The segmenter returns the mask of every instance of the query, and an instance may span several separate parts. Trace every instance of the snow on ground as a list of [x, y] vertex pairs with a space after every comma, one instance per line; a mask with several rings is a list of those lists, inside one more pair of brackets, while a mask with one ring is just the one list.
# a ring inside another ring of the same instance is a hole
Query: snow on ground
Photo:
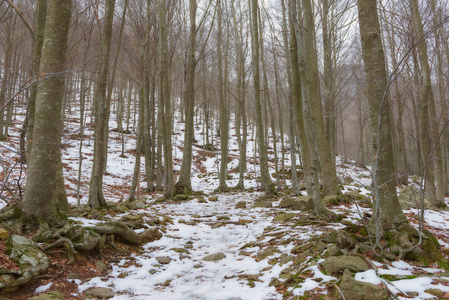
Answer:
[[[197, 199], [180, 203], [168, 202], [159, 204], [155, 201], [159, 195], [144, 196], [148, 208], [134, 211], [160, 217], [167, 216], [173, 218], [173, 224], [167, 225], [167, 232], [162, 239], [143, 246], [144, 252], [112, 264], [112, 272], [105, 277], [97, 277], [85, 282], [77, 281], [80, 294], [90, 287], [108, 287], [119, 293], [113, 299], [281, 299], [283, 298], [270, 283], [273, 278], [278, 278], [288, 268], [293, 266], [289, 256], [295, 256], [294, 248], [305, 241], [334, 229], [342, 228], [343, 224], [309, 225], [300, 225], [301, 211], [288, 211], [292, 217], [284, 222], [274, 222], [274, 217], [286, 210], [277, 208], [278, 202], [273, 202], [273, 208], [252, 208], [260, 193], [251, 191], [241, 193], [219, 194], [217, 200], [199, 204]], [[417, 300], [434, 297], [425, 291], [431, 288], [437, 288], [444, 292], [449, 291], [449, 287], [441, 283], [449, 278], [437, 276], [442, 270], [417, 268], [405, 262], [395, 262], [386, 266], [373, 261], [378, 266], [378, 271], [371, 270], [356, 274], [356, 280], [387, 285], [393, 293], [414, 292]], [[120, 133], [110, 130], [107, 171], [104, 180], [104, 193], [108, 201], [117, 201], [128, 196], [134, 166], [135, 134], [124, 134], [124, 144]], [[205, 138], [201, 125], [195, 128], [194, 162], [192, 169], [192, 188], [210, 195], [218, 186], [218, 171], [220, 156], [218, 137], [210, 135], [217, 150], [202, 152], [201, 146]], [[79, 138], [74, 138], [80, 130], [76, 111], [67, 118], [63, 142], [62, 158], [69, 202], [75, 206], [79, 163]], [[0, 142], [1, 179], [24, 187], [25, 173], [20, 171], [21, 165], [13, 163], [18, 160], [19, 131], [24, 117], [23, 113], [14, 122], [8, 142]], [[358, 166], [353, 162], [337, 158], [337, 172], [344, 185], [344, 193], [355, 191], [369, 198], [371, 182], [369, 169]], [[310, 271], [311, 277], [288, 289], [294, 295], [304, 295], [309, 291], [319, 289], [324, 295], [328, 281], [336, 282], [336, 278], [323, 274], [317, 264], [315, 261], [303, 271]], [[84, 142], [82, 150], [81, 203], [87, 203], [88, 190], [93, 154], [92, 129], [86, 125]], [[427, 226], [440, 237], [449, 239], [449, 213], [445, 211], [429, 211], [425, 215]], [[254, 142], [249, 132], [247, 154], [249, 161], [245, 184], [250, 191], [259, 187], [258, 177], [259, 167], [254, 161]], [[371, 210], [351, 204], [332, 207], [333, 212], [343, 214], [346, 221], [358, 223], [362, 215]], [[179, 170], [182, 153], [184, 123], [175, 122], [175, 133], [173, 137], [173, 155], [175, 162], [175, 170]], [[234, 129], [231, 125], [229, 146], [230, 170], [235, 169], [238, 164], [238, 147]], [[205, 255], [221, 252], [227, 256], [218, 262], [202, 261]], [[230, 171], [228, 185], [233, 186], [237, 183], [238, 173]], [[258, 253], [268, 250], [274, 244], [275, 251], [262, 259], [258, 259]], [[73, 218], [87, 226], [92, 226], [99, 222], [81, 218]], [[383, 279], [385, 275], [403, 276], [403, 279], [387, 282]], [[144, 161], [141, 167], [141, 189], [146, 187], [144, 180]], [[240, 201], [246, 201], [248, 208], [236, 209], [235, 204]], [[111, 115], [110, 129], [116, 128], [115, 116]], [[411, 219], [418, 211], [411, 209], [405, 211]], [[162, 257], [169, 258], [169, 263], [163, 264], [156, 259]], [[286, 149], [285, 166], [290, 167], [289, 156]], [[36, 292], [44, 291], [51, 286], [42, 286]], [[273, 148], [269, 153], [270, 160], [274, 158]], [[442, 246], [449, 246], [446, 242], [440, 239]], [[7, 204], [0, 200], [0, 208]], [[275, 173], [272, 162], [270, 173]], [[121, 155], [123, 146], [125, 157]]]

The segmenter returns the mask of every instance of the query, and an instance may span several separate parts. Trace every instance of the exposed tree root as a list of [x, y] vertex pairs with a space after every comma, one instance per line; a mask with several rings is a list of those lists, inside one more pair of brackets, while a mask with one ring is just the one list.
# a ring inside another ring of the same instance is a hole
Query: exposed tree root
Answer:
[[[122, 242], [134, 245], [138, 245], [156, 240], [162, 237], [161, 231], [157, 227], [148, 228], [143, 224], [142, 220], [129, 221], [125, 222], [119, 221], [110, 221], [90, 226], [83, 226], [72, 220], [65, 220], [64, 222], [51, 227], [46, 223], [42, 223], [34, 234], [32, 241], [20, 236], [15, 236], [17, 240], [21, 242], [35, 252], [35, 257], [42, 258], [42, 262], [37, 263], [26, 261], [26, 256], [22, 259], [20, 255], [10, 255], [11, 258], [19, 262], [20, 270], [9, 270], [0, 268], [0, 289], [14, 289], [37, 277], [48, 268], [48, 259], [44, 252], [56, 248], [64, 248], [67, 252], [68, 264], [72, 264], [75, 260], [75, 254], [79, 251], [95, 251], [101, 254], [104, 247], [108, 245], [118, 252], [124, 252], [115, 245], [115, 239], [120, 239]], [[22, 225], [23, 214], [18, 206], [9, 206], [0, 212], [0, 227], [15, 228]], [[139, 234], [134, 231], [134, 228], [143, 228], [147, 228]], [[34, 242], [44, 243], [47, 246], [39, 246]], [[10, 236], [8, 244], [14, 244], [10, 241], [14, 238]], [[9, 226], [1, 225], [7, 221]], [[16, 251], [18, 254], [22, 251]], [[32, 227], [26, 229], [34, 229]], [[17, 233], [18, 230], [13, 230]]]

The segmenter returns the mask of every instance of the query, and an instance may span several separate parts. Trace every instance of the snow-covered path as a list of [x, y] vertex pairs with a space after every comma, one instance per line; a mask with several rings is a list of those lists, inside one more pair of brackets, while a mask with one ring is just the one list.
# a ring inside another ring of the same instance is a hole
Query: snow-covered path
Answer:
[[[92, 286], [111, 288], [115, 291], [123, 294], [115, 297], [114, 299], [172, 299], [282, 299], [273, 286], [269, 287], [270, 279], [279, 276], [281, 269], [280, 265], [270, 266], [267, 259], [256, 262], [255, 255], [241, 255], [241, 247], [250, 241], [254, 241], [263, 233], [264, 228], [271, 225], [272, 216], [268, 209], [259, 208], [235, 209], [236, 203], [241, 200], [252, 201], [258, 194], [245, 194], [242, 200], [242, 194], [221, 197], [216, 201], [192, 205], [195, 200], [176, 204], [157, 204], [149, 206], [145, 211], [155, 215], [167, 215], [173, 218], [173, 224], [167, 227], [167, 232], [161, 240], [150, 243], [144, 246], [145, 253], [133, 256], [134, 261], [130, 267], [122, 268], [129, 261], [123, 260], [113, 267], [113, 271], [106, 279], [96, 278], [80, 286], [80, 292]], [[217, 261], [203, 261], [204, 256], [219, 252], [227, 255], [224, 259]], [[245, 248], [246, 253], [258, 252], [259, 247]], [[169, 258], [167, 264], [161, 264], [156, 258]], [[253, 282], [253, 287], [248, 283]]]

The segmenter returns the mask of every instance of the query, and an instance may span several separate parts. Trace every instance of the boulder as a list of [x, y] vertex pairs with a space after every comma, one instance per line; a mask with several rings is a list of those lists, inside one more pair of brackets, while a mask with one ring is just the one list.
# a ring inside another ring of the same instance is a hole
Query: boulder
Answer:
[[353, 272], [362, 272], [368, 270], [368, 266], [365, 261], [361, 258], [357, 256], [341, 255], [343, 256], [333, 256], [328, 258], [321, 263], [327, 275], [333, 276], [337, 275], [347, 269]]
[[[372, 300], [389, 299], [389, 295], [386, 289], [384, 288], [370, 283], [362, 282], [355, 280], [352, 273], [347, 269], [343, 272], [343, 276], [340, 285], [340, 289], [346, 300], [361, 300], [359, 299], [368, 300]], [[340, 299], [344, 299], [337, 291], [337, 297]]]

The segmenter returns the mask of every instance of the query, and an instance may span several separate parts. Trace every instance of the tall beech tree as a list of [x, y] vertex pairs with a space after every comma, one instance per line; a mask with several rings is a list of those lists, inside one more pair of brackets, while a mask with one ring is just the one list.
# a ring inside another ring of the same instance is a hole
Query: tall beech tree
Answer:
[[369, 117], [371, 136], [370, 142], [375, 154], [373, 167], [374, 201], [374, 218], [379, 220], [384, 229], [395, 227], [399, 227], [402, 223], [408, 222], [400, 206], [396, 191], [396, 186], [393, 149], [390, 125], [390, 98], [387, 90], [388, 79], [385, 67], [385, 57], [382, 44], [380, 28], [377, 10], [377, 0], [358, 0], [358, 7], [359, 23], [362, 46], [362, 53], [367, 87], [366, 92], [369, 108]]
[[67, 211], [68, 206], [63, 183], [61, 186], [62, 171], [61, 156], [61, 112], [64, 94], [65, 81], [64, 76], [64, 68], [66, 63], [67, 41], [71, 15], [71, 0], [49, 0], [47, 14], [42, 52], [40, 63], [40, 73], [47, 78], [38, 84], [36, 99], [35, 119], [31, 152], [29, 161], [26, 191], [22, 203], [23, 211], [28, 215], [35, 218], [52, 219], [57, 219]]
[[95, 90], [94, 101], [95, 124], [94, 131], [94, 155], [89, 194], [89, 202], [90, 206], [95, 208], [100, 207], [106, 207], [106, 202], [102, 192], [103, 184], [103, 177], [106, 169], [107, 147], [107, 135], [109, 115], [109, 106], [107, 95], [107, 88], [109, 65], [110, 50], [114, 12], [115, 0], [106, 1], [103, 30], [102, 28], [101, 42], [100, 63]]

